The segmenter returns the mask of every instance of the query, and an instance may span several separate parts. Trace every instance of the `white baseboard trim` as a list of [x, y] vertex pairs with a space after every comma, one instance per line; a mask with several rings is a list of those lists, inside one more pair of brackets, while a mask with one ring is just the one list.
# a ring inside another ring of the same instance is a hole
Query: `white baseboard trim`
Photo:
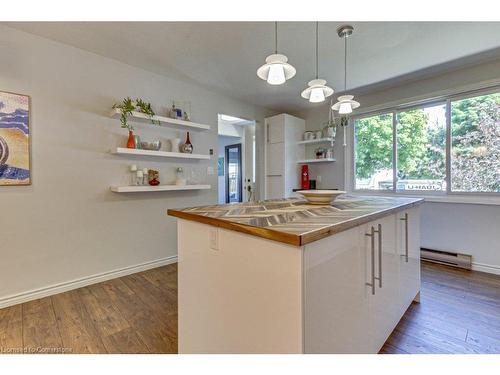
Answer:
[[482, 272], [495, 274], [500, 275], [500, 266], [484, 264], [480, 263], [472, 262], [472, 270], [476, 271], [480, 271]]
[[169, 257], [160, 259], [103, 273], [77, 279], [70, 281], [52, 285], [47, 287], [32, 290], [0, 298], [0, 308], [4, 308], [10, 306], [53, 295], [93, 284], [124, 276], [143, 271], [163, 266], [177, 262], [177, 256], [171, 256]]

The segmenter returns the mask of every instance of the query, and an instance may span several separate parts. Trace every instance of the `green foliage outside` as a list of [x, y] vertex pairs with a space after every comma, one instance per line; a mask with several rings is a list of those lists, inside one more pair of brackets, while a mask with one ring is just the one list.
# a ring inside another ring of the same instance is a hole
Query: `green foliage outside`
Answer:
[[446, 152], [445, 147], [445, 124], [431, 123], [428, 114], [425, 113], [423, 109], [416, 109], [410, 111], [399, 113], [397, 117], [398, 151], [398, 178], [403, 179], [431, 179], [444, 180], [446, 171], [445, 168], [445, 156]]
[[356, 150], [356, 176], [359, 178], [368, 178], [374, 173], [379, 170], [392, 168], [392, 114], [386, 114], [358, 120], [355, 123]]
[[[491, 94], [452, 102], [451, 124], [452, 128], [452, 191], [500, 191], [500, 94]], [[398, 179], [427, 179], [444, 180], [446, 173], [445, 158], [446, 130], [444, 124], [433, 123], [422, 108], [397, 113], [397, 171]], [[356, 120], [355, 125], [356, 149], [356, 178], [361, 179], [369, 178], [376, 172], [385, 169], [392, 169], [393, 162], [392, 137], [392, 113]]]
[[500, 192], [500, 93], [456, 101], [452, 103], [452, 115], [451, 119], [452, 131], [451, 182], [453, 192], [454, 191]]

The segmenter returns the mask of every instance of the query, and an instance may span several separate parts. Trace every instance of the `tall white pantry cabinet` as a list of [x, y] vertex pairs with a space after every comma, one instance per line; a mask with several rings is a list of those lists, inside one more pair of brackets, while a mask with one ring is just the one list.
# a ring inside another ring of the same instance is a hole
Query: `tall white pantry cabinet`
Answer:
[[305, 120], [286, 114], [280, 114], [265, 119], [266, 138], [265, 173], [265, 199], [276, 199], [287, 198], [293, 196], [293, 189], [300, 187], [300, 165], [296, 162], [305, 158], [305, 149], [298, 144], [305, 130]]

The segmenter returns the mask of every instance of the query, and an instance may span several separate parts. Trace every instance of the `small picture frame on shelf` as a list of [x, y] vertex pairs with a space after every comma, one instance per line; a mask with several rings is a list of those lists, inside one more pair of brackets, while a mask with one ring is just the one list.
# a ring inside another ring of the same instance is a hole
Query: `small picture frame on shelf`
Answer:
[[176, 108], [176, 118], [178, 119], [182, 119], [183, 117], [183, 110], [179, 108]]
[[174, 100], [173, 102], [172, 100], [172, 105], [170, 110], [169, 113], [169, 117], [175, 119], [182, 119], [183, 117], [183, 111], [182, 109], [177, 107]]
[[172, 101], [172, 105], [169, 111], [169, 117], [174, 119], [178, 119], [186, 121], [191, 121], [191, 103], [190, 101], [180, 102], [180, 104], [182, 108], [179, 107], [179, 103], [178, 101], [176, 105], [176, 101]]

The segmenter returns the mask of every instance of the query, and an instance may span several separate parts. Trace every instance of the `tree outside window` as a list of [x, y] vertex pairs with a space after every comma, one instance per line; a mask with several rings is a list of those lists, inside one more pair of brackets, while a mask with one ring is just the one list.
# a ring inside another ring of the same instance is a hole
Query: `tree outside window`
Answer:
[[414, 109], [397, 113], [397, 190], [446, 191], [446, 150], [445, 146], [446, 132], [446, 106], [443, 104]]
[[[355, 147], [355, 189], [384, 190], [393, 190], [393, 168], [396, 168], [396, 191], [447, 191], [446, 176], [451, 175], [451, 192], [500, 192], [500, 92], [463, 99], [451, 101], [450, 125], [451, 131], [450, 162], [451, 170], [447, 172], [446, 159], [446, 104], [441, 104], [421, 107], [356, 119], [354, 123]], [[396, 139], [393, 139], [393, 115], [396, 123]], [[397, 160], [393, 162], [393, 150], [396, 146]]]
[[486, 95], [454, 101], [451, 104], [451, 126], [452, 136], [451, 159], [451, 190], [458, 192], [500, 192], [500, 93]]

